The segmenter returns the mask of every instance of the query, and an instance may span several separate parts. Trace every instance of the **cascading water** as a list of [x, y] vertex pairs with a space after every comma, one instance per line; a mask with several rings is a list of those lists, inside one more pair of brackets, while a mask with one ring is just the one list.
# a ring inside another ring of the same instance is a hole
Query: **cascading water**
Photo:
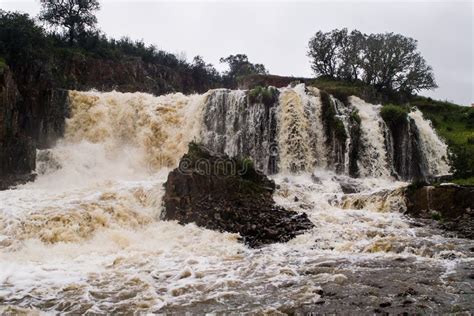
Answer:
[[314, 153], [311, 147], [310, 128], [310, 123], [305, 111], [308, 101], [304, 92], [304, 85], [300, 84], [294, 88], [283, 89], [280, 94], [279, 133], [278, 143], [279, 145], [281, 170], [284, 172], [289, 172], [308, 171], [314, 168], [315, 164], [315, 158]]
[[[269, 102], [251, 101], [245, 91], [214, 90], [202, 95], [187, 96], [176, 94], [157, 97], [140, 93], [70, 92], [71, 116], [67, 121], [65, 136], [55, 147], [38, 153], [38, 176], [37, 181], [0, 193], [0, 313], [43, 311], [71, 313], [129, 313], [135, 311], [181, 313], [188, 311], [195, 313], [213, 312], [274, 314], [305, 311], [306, 306], [318, 306], [319, 310], [330, 312], [340, 310], [349, 294], [359, 305], [355, 311], [372, 312], [359, 307], [371, 304], [375, 297], [385, 300], [397, 300], [380, 289], [404, 293], [403, 280], [424, 284], [415, 308], [435, 308], [466, 300], [460, 290], [463, 280], [460, 268], [473, 261], [465, 255], [469, 245], [463, 240], [443, 237], [436, 231], [428, 233], [427, 228], [412, 226], [402, 213], [404, 203], [399, 189], [403, 184], [378, 171], [385, 165], [368, 151], [359, 158], [365, 169], [363, 179], [354, 179], [323, 168], [333, 165], [326, 132], [320, 91], [300, 85], [273, 91], [276, 97]], [[216, 150], [253, 158], [258, 167], [270, 174], [283, 170], [272, 177], [280, 187], [274, 196], [277, 203], [289, 209], [307, 213], [316, 228], [286, 243], [269, 245], [260, 249], [250, 249], [238, 242], [238, 236], [159, 220], [164, 183], [170, 167], [174, 167], [191, 140], [202, 141]], [[432, 145], [443, 148], [420, 115], [415, 112], [412, 116], [418, 127], [429, 164], [437, 157]], [[375, 108], [357, 101], [363, 132], [365, 123], [378, 133], [382, 131]], [[336, 111], [346, 133], [351, 133], [346, 120], [353, 109], [339, 102]], [[323, 305], [324, 294], [340, 305]], [[432, 172], [445, 172], [443, 164], [429, 167]], [[381, 150], [383, 142], [378, 135], [373, 150]], [[351, 134], [342, 146], [349, 152]], [[343, 194], [349, 186], [354, 193]], [[366, 135], [365, 146], [372, 136]], [[285, 171], [301, 171], [292, 175]]]
[[[316, 164], [319, 168], [327, 168], [327, 162], [328, 150], [326, 144], [327, 140], [323, 129], [322, 106], [320, 96], [320, 92], [318, 88], [312, 87], [308, 87], [308, 102], [309, 106], [307, 111], [309, 119], [310, 127], [309, 131], [310, 135], [310, 141], [311, 147], [315, 154]], [[304, 89], [300, 89], [300, 92], [304, 93]]]
[[202, 141], [210, 148], [215, 151], [225, 153], [231, 156], [238, 156], [252, 159], [256, 164], [257, 168], [268, 173], [275, 173], [277, 170], [277, 151], [275, 147], [276, 128], [276, 110], [274, 104], [265, 105], [260, 103], [254, 104], [250, 103], [245, 92], [240, 90], [235, 91], [223, 89], [209, 91], [204, 111], [201, 135]]
[[390, 177], [390, 172], [388, 166], [388, 160], [386, 147], [386, 143], [387, 127], [380, 115], [380, 110], [381, 106], [370, 104], [357, 97], [350, 97], [350, 102], [358, 111], [359, 116], [361, 120], [361, 128], [362, 132], [361, 139], [361, 157], [357, 163], [359, 168], [360, 175], [364, 177], [370, 176], [383, 177]]
[[437, 135], [430, 122], [424, 119], [422, 113], [417, 109], [409, 113], [409, 117], [415, 122], [419, 135], [420, 141], [420, 146], [426, 160], [427, 170], [428, 174], [433, 175], [446, 175], [450, 173], [450, 167], [448, 161], [448, 147]]

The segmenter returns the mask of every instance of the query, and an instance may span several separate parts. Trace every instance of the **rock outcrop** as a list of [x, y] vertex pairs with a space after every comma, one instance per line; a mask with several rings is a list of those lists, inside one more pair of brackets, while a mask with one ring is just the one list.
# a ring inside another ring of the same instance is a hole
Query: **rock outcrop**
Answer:
[[5, 189], [16, 184], [25, 182], [35, 178], [32, 172], [35, 168], [36, 154], [36, 148], [46, 148], [54, 144], [55, 140], [63, 135], [67, 110], [67, 91], [56, 87], [57, 86], [41, 65], [24, 65], [13, 71], [8, 67], [4, 67], [0, 73], [0, 189]]
[[474, 239], [474, 187], [466, 187], [454, 185], [426, 186], [417, 187], [413, 185], [406, 189], [406, 195], [407, 214], [416, 218], [434, 219], [438, 221], [440, 228], [453, 232], [460, 237]]
[[32, 138], [26, 133], [22, 127], [21, 122], [20, 104], [22, 100], [16, 84], [9, 68], [7, 67], [0, 70], [0, 190], [8, 188], [11, 185], [31, 180], [30, 172], [35, 168], [35, 149]]
[[390, 154], [394, 174], [397, 178], [410, 180], [417, 179], [427, 179], [426, 169], [427, 169], [425, 159], [421, 150], [421, 142], [415, 122], [407, 117], [403, 120], [399, 120], [395, 122], [386, 122], [390, 132], [391, 145], [389, 144]]
[[177, 220], [180, 224], [193, 223], [199, 226], [214, 230], [239, 233], [245, 243], [252, 247], [256, 247], [273, 242], [285, 242], [313, 227], [306, 215], [286, 210], [275, 205], [272, 196], [276, 185], [263, 174], [255, 170], [252, 163], [247, 160], [240, 160], [211, 152], [205, 147], [192, 143], [187, 154], [183, 156], [178, 167], [169, 174], [165, 185], [164, 210], [162, 214], [162, 220]]

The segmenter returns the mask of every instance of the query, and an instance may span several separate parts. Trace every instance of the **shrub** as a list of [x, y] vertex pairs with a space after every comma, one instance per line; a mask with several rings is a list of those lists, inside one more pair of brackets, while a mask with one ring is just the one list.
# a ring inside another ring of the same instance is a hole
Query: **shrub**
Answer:
[[248, 95], [249, 103], [262, 103], [267, 106], [271, 106], [273, 104], [277, 101], [277, 95], [278, 91], [276, 88], [272, 87], [266, 87], [258, 86], [248, 92]]
[[401, 106], [389, 104], [383, 107], [381, 111], [381, 115], [383, 119], [387, 124], [388, 125], [392, 127], [396, 127], [403, 123], [407, 121], [407, 119], [409, 111], [407, 107], [405, 106]]
[[432, 211], [431, 213], [431, 217], [433, 220], [440, 221], [442, 220], [442, 216], [441, 213], [440, 213], [436, 211]]
[[361, 119], [359, 115], [358, 110], [354, 110], [355, 111], [351, 112], [351, 115], [350, 116], [351, 120], [359, 125], [361, 124]]
[[334, 126], [335, 134], [336, 138], [342, 142], [345, 142], [348, 136], [346, 132], [346, 130], [344, 124], [340, 119], [336, 118], [335, 118], [334, 122]]

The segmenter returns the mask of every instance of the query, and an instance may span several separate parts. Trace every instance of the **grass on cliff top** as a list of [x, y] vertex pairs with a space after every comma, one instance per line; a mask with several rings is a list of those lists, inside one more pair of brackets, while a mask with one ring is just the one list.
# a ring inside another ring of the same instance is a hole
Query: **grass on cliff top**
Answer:
[[474, 186], [474, 177], [468, 177], [470, 178], [461, 179], [463, 178], [457, 179], [452, 180], [453, 183], [464, 186]]
[[351, 82], [324, 77], [319, 77], [311, 82], [311, 85], [316, 87], [321, 90], [323, 90], [337, 98], [341, 101], [345, 103], [347, 102], [347, 98], [352, 95], [360, 97], [365, 96], [365, 91], [369, 88], [361, 82]]

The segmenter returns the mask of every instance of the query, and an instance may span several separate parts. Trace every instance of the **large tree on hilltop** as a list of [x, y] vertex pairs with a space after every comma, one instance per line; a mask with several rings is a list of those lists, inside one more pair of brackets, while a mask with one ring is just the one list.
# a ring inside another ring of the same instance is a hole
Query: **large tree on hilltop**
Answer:
[[224, 80], [227, 84], [231, 85], [235, 85], [238, 78], [240, 77], [257, 74], [268, 74], [268, 72], [263, 64], [254, 64], [249, 61], [247, 55], [243, 54], [237, 54], [235, 55], [231, 55], [227, 57], [219, 59], [221, 63], [227, 63], [229, 66], [229, 70], [224, 73]]
[[337, 29], [326, 33], [319, 31], [310, 39], [308, 55], [311, 59], [312, 68], [316, 75], [321, 75], [350, 81], [359, 80], [380, 90], [396, 91], [411, 93], [426, 89], [432, 89], [437, 87], [432, 70], [425, 60], [417, 50], [417, 40], [398, 34], [391, 33], [377, 34], [363, 34], [356, 30], [349, 33], [346, 28], [341, 30]]
[[58, 27], [64, 30], [68, 38], [69, 44], [73, 45], [77, 38], [86, 32], [94, 29], [97, 22], [97, 19], [94, 12], [100, 9], [100, 3], [96, 0], [40, 0], [42, 7], [41, 11], [39, 15], [40, 20], [44, 21], [54, 27]]

